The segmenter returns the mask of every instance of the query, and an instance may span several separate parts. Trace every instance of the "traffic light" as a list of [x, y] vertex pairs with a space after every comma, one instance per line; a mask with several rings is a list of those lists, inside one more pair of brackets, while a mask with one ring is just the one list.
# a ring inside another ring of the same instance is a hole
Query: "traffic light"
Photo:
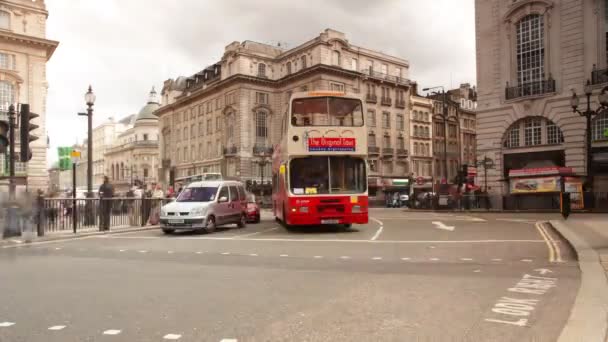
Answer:
[[30, 142], [37, 140], [39, 138], [33, 135], [30, 135], [30, 131], [36, 130], [39, 126], [32, 123], [30, 121], [40, 116], [34, 113], [30, 112], [29, 104], [21, 104], [20, 127], [20, 162], [26, 162], [32, 159], [32, 152], [30, 146], [29, 147]]
[[6, 148], [9, 144], [9, 122], [5, 120], [0, 120], [0, 153], [5, 153], [6, 149]]

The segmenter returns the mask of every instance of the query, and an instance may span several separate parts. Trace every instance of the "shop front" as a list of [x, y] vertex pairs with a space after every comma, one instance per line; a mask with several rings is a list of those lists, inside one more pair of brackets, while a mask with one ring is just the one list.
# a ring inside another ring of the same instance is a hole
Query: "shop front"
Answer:
[[583, 178], [574, 175], [572, 168], [566, 167], [543, 167], [539, 168], [518, 169], [509, 171], [509, 195], [506, 199], [504, 204], [506, 209], [511, 210], [537, 210], [554, 209], [556, 210], [560, 208], [560, 199], [559, 194], [562, 189], [562, 182], [564, 182], [564, 191], [571, 193], [571, 203], [572, 209], [584, 209], [583, 182]]

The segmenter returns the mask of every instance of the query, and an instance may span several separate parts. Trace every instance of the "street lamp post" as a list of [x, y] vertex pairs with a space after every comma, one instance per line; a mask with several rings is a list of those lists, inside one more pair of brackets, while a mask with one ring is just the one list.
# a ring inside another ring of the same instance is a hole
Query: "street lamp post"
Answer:
[[88, 90], [85, 94], [85, 100], [87, 107], [87, 113], [79, 113], [79, 115], [87, 116], [88, 121], [87, 144], [87, 198], [89, 198], [86, 203], [86, 220], [88, 224], [92, 224], [94, 221], [91, 202], [90, 198], [94, 197], [93, 196], [93, 167], [92, 163], [93, 159], [93, 144], [92, 133], [93, 129], [92, 125], [93, 113], [93, 106], [95, 102], [96, 97], [92, 90], [92, 86], [89, 86]]
[[578, 96], [574, 90], [571, 100], [571, 105], [574, 113], [577, 113], [581, 116], [586, 118], [586, 163], [587, 183], [589, 191], [593, 191], [593, 172], [594, 174], [592, 159], [592, 153], [591, 149], [592, 145], [592, 118], [601, 112], [608, 109], [608, 86], [604, 87], [598, 97], [600, 105], [595, 111], [591, 109], [591, 98], [593, 89], [589, 80], [588, 79], [584, 89], [587, 102], [585, 111], [579, 111], [578, 107], [580, 103]]
[[444, 126], [443, 128], [444, 134], [444, 175], [447, 183], [449, 178], [448, 173], [448, 168], [447, 145], [447, 138], [448, 140], [447, 131], [448, 110], [447, 95], [443, 86], [437, 86], [435, 87], [424, 88], [423, 91], [427, 91], [435, 89], [441, 89], [441, 93], [433, 92], [436, 94], [442, 96], [442, 110], [441, 114], [437, 114], [443, 119]]

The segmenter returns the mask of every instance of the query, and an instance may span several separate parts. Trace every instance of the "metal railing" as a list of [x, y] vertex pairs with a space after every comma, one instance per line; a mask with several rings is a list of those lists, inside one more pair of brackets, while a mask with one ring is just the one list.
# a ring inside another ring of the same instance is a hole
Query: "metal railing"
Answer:
[[407, 157], [408, 155], [408, 150], [406, 149], [397, 149], [397, 155], [403, 157]]
[[591, 83], [595, 85], [596, 84], [608, 83], [608, 68], [602, 69], [596, 69], [595, 66], [592, 72], [591, 79]]
[[392, 157], [394, 153], [394, 149], [390, 147], [384, 147], [386, 148], [382, 148], [382, 154], [386, 156], [387, 157]]
[[551, 79], [547, 80], [539, 81], [523, 83], [519, 85], [515, 86], [509, 86], [508, 82], [505, 91], [505, 96], [506, 100], [509, 100], [523, 97], [539, 95], [551, 93], [555, 92], [556, 88], [555, 80]]
[[223, 154], [226, 156], [233, 156], [237, 154], [238, 150], [236, 146], [231, 146], [233, 147], [225, 147], [223, 150]]
[[362, 73], [376, 79], [392, 82], [400, 84], [409, 84], [409, 80], [405, 78], [398, 76], [389, 75], [381, 72], [374, 71], [370, 68], [371, 69], [366, 69], [362, 70]]
[[400, 108], [405, 108], [405, 100], [397, 100], [395, 103], [395, 107]]
[[391, 106], [392, 102], [392, 99], [388, 97], [385, 97], [381, 98], [381, 105], [390, 106]]
[[377, 103], [377, 95], [373, 94], [367, 94], [366, 97], [366, 102], [371, 103]]
[[376, 146], [368, 146], [368, 154], [380, 154], [380, 148]]
[[271, 155], [273, 152], [273, 148], [268, 146], [260, 145], [255, 145], [253, 148], [253, 154], [256, 155], [262, 155], [266, 154], [267, 155]]

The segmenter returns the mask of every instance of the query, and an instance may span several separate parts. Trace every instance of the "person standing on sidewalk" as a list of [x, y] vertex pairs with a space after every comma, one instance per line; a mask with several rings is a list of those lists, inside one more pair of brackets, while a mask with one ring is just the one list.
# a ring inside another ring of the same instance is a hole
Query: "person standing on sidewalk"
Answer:
[[99, 187], [100, 204], [101, 214], [100, 220], [101, 230], [105, 231], [109, 230], [112, 205], [112, 200], [111, 200], [114, 195], [114, 191], [113, 187], [109, 182], [108, 176], [104, 176], [104, 180], [103, 184]]

